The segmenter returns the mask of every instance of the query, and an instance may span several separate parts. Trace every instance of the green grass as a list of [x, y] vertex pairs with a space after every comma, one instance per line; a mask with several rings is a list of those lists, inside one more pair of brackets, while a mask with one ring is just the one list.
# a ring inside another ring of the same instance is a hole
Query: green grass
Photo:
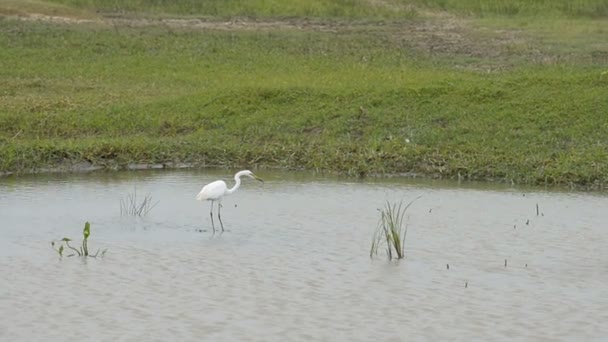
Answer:
[[42, 0], [0, 0], [0, 15], [25, 15], [33, 13], [44, 15], [56, 15], [73, 17], [88, 18], [96, 16], [90, 9], [79, 9], [74, 7], [62, 5], [63, 4]]
[[402, 259], [405, 255], [405, 241], [408, 227], [405, 221], [405, 214], [410, 207], [419, 197], [406, 204], [403, 203], [403, 200], [397, 203], [386, 202], [384, 208], [380, 209], [380, 217], [378, 225], [374, 233], [370, 250], [370, 257], [374, 257], [383, 246], [386, 250], [386, 253], [389, 260], [395, 259]]
[[577, 17], [600, 18], [608, 16], [608, 2], [601, 0], [413, 0], [405, 2], [415, 3], [420, 6], [467, 14], [476, 17], [491, 17], [500, 16], [519, 17], [523, 16], [534, 17], [545, 17], [549, 16], [560, 17]]
[[202, 1], [192, 0], [54, 0], [51, 2], [81, 9], [97, 10], [102, 12], [144, 15], [189, 15], [209, 17], [232, 17], [236, 16], [257, 18], [280, 17], [300, 17], [323, 18], [334, 17], [351, 18], [396, 18], [409, 17], [415, 14], [411, 7], [406, 6], [406, 2], [398, 1], [338, 0], [329, 1], [325, 0], [293, 0], [289, 1], [273, 0], [208, 0]]
[[[252, 30], [203, 29], [156, 24], [140, 27], [126, 23], [111, 25], [104, 23], [61, 24], [0, 18], [0, 150], [0, 171], [23, 172], [85, 161], [110, 168], [120, 168], [132, 163], [190, 163], [201, 166], [306, 168], [357, 175], [410, 172], [449, 178], [494, 180], [530, 184], [560, 184], [598, 187], [608, 180], [606, 120], [608, 64], [590, 60], [589, 52], [606, 48], [602, 33], [606, 25], [590, 19], [577, 19], [563, 32], [581, 32], [567, 39], [535, 21], [526, 26], [521, 16], [517, 20], [484, 18], [460, 29], [459, 33], [472, 39], [463, 43], [444, 42], [436, 52], [429, 53], [427, 38], [413, 39], [411, 25], [442, 23], [407, 19], [385, 23], [332, 21], [327, 30], [280, 28]], [[506, 28], [518, 35], [513, 43], [492, 45], [499, 28]], [[89, 2], [79, 2], [78, 8], [93, 8]], [[75, 2], [64, 3], [69, 10]]]
[[114, 13], [119, 12], [158, 14], [189, 15], [220, 17], [244, 16], [249, 17], [310, 17], [383, 18], [400, 18], [414, 15], [418, 10], [433, 9], [448, 11], [480, 17], [505, 16], [513, 17], [518, 16], [545, 17], [549, 16], [560, 17], [579, 17], [600, 18], [608, 16], [608, 3], [603, 0], [378, 0], [374, 1], [366, 0], [255, 0], [207, 0], [203, 1], [193, 0], [53, 0], [50, 2], [68, 7]]

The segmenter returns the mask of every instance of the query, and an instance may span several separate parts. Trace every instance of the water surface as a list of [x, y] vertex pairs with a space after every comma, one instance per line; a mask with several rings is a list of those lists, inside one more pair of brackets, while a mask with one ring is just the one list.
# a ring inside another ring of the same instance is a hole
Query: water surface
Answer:
[[[0, 313], [0, 341], [114, 340], [310, 341], [511, 340], [603, 340], [608, 338], [608, 230], [608, 198], [605, 194], [565, 192], [431, 181], [398, 180], [359, 180], [311, 175], [306, 173], [260, 172], [266, 184], [245, 180], [241, 189], [225, 200], [221, 215], [228, 232], [212, 235], [208, 204], [194, 200], [204, 183], [220, 178], [231, 179], [227, 171], [173, 171], [72, 174], [0, 178]], [[411, 199], [423, 195], [409, 210], [405, 260], [389, 263], [383, 254], [372, 260], [368, 254], [380, 207], [387, 200]], [[85, 220], [92, 223], [91, 247], [109, 247], [105, 259], [58, 258], [48, 243], [68, 235], [79, 240]], [[159, 203], [146, 217], [137, 218], [120, 215], [120, 201], [135, 189], [141, 197], [149, 192]]]

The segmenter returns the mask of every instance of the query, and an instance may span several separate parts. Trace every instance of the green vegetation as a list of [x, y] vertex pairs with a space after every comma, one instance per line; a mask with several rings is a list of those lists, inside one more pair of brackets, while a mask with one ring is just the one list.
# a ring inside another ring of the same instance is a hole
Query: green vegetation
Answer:
[[433, 8], [484, 17], [489, 16], [508, 16], [561, 17], [578, 17], [601, 18], [608, 16], [608, 2], [601, 0], [415, 0], [411, 2]]
[[235, 17], [233, 16], [260, 18], [277, 17], [337, 17], [360, 18], [391, 18], [414, 15], [412, 9], [405, 5], [405, 1], [392, 1], [342, 0], [334, 1], [320, 0], [298, 0], [294, 1], [268, 0], [207, 0], [203, 1], [195, 0], [181, 0], [175, 1], [165, 0], [54, 0], [52, 2], [83, 9], [94, 9], [103, 12], [145, 15], [195, 15], [211, 17]]
[[[523, 7], [524, 1], [268, 1], [173, 1], [27, 0], [17, 7], [14, 0], [0, 0], [0, 13], [38, 13], [67, 16], [62, 20], [34, 20], [0, 16], [0, 172], [26, 172], [47, 168], [69, 169], [75, 165], [95, 165], [114, 169], [142, 163], [171, 165], [182, 163], [200, 166], [301, 168], [360, 175], [410, 172], [447, 178], [492, 180], [518, 183], [576, 185], [589, 188], [602, 187], [608, 179], [607, 129], [608, 87], [608, 21], [591, 19], [605, 14], [601, 1], [530, 1]], [[223, 18], [237, 16], [258, 18], [227, 23]], [[501, 3], [523, 8], [513, 13], [499, 8]], [[123, 16], [125, 12], [149, 14], [143, 17]], [[438, 10], [468, 15], [467, 20]], [[189, 19], [161, 20], [167, 15]], [[193, 16], [206, 17], [205, 21], [190, 20]]]
[[376, 256], [380, 248], [384, 246], [386, 249], [388, 259], [392, 260], [393, 256], [397, 259], [401, 259], [405, 256], [404, 252], [407, 229], [407, 225], [404, 219], [405, 214], [407, 210], [420, 196], [404, 206], [402, 199], [398, 204], [387, 201], [383, 209], [380, 210], [380, 220], [373, 237], [370, 252], [370, 257]]
[[92, 257], [96, 258], [98, 256], [103, 257], [108, 249], [104, 249], [99, 255], [100, 251], [99, 248], [95, 254], [90, 254], [88, 247], [88, 239], [90, 235], [90, 223], [86, 221], [83, 231], [83, 239], [82, 244], [79, 249], [74, 247], [69, 244], [72, 239], [68, 238], [64, 238], [60, 240], [58, 244], [59, 246], [57, 249], [55, 246], [56, 244], [54, 240], [51, 243], [52, 248], [58, 253], [60, 257], [63, 257], [64, 252], [69, 252], [68, 249], [76, 253], [73, 253], [66, 256], [71, 257], [76, 255], [82, 257]]
[[371, 0], [284, 0], [207, 0], [203, 1], [195, 0], [57, 0], [45, 1], [25, 0], [25, 3], [49, 3], [55, 8], [60, 6], [111, 13], [178, 15], [194, 15], [214, 17], [281, 17], [362, 18], [366, 19], [373, 18], [400, 18], [412, 16], [418, 12], [430, 9], [448, 11], [479, 17], [496, 16], [586, 17], [601, 18], [608, 16], [608, 3], [603, 0]]

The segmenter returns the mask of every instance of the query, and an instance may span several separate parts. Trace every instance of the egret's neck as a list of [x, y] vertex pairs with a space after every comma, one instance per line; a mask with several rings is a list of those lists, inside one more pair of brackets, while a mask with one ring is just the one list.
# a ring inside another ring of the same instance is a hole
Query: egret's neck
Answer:
[[241, 178], [240, 180], [241, 175], [237, 173], [235, 176], [235, 185], [231, 188], [227, 190], [225, 194], [228, 195], [232, 194], [234, 192], [240, 187], [241, 183]]

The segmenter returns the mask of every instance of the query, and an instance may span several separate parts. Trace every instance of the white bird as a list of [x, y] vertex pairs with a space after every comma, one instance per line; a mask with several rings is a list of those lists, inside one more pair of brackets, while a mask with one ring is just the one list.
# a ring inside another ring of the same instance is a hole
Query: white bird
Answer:
[[196, 197], [197, 200], [202, 201], [206, 200], [211, 201], [211, 207], [210, 214], [213, 230], [215, 232], [213, 217], [213, 203], [218, 201], [218, 219], [219, 219], [222, 231], [225, 231], [221, 219], [221, 202], [224, 196], [234, 193], [241, 185], [241, 176], [247, 176], [262, 182], [263, 180], [254, 175], [250, 170], [244, 170], [236, 173], [234, 177], [236, 183], [232, 188], [228, 189], [227, 184], [222, 180], [218, 180], [205, 185]]

